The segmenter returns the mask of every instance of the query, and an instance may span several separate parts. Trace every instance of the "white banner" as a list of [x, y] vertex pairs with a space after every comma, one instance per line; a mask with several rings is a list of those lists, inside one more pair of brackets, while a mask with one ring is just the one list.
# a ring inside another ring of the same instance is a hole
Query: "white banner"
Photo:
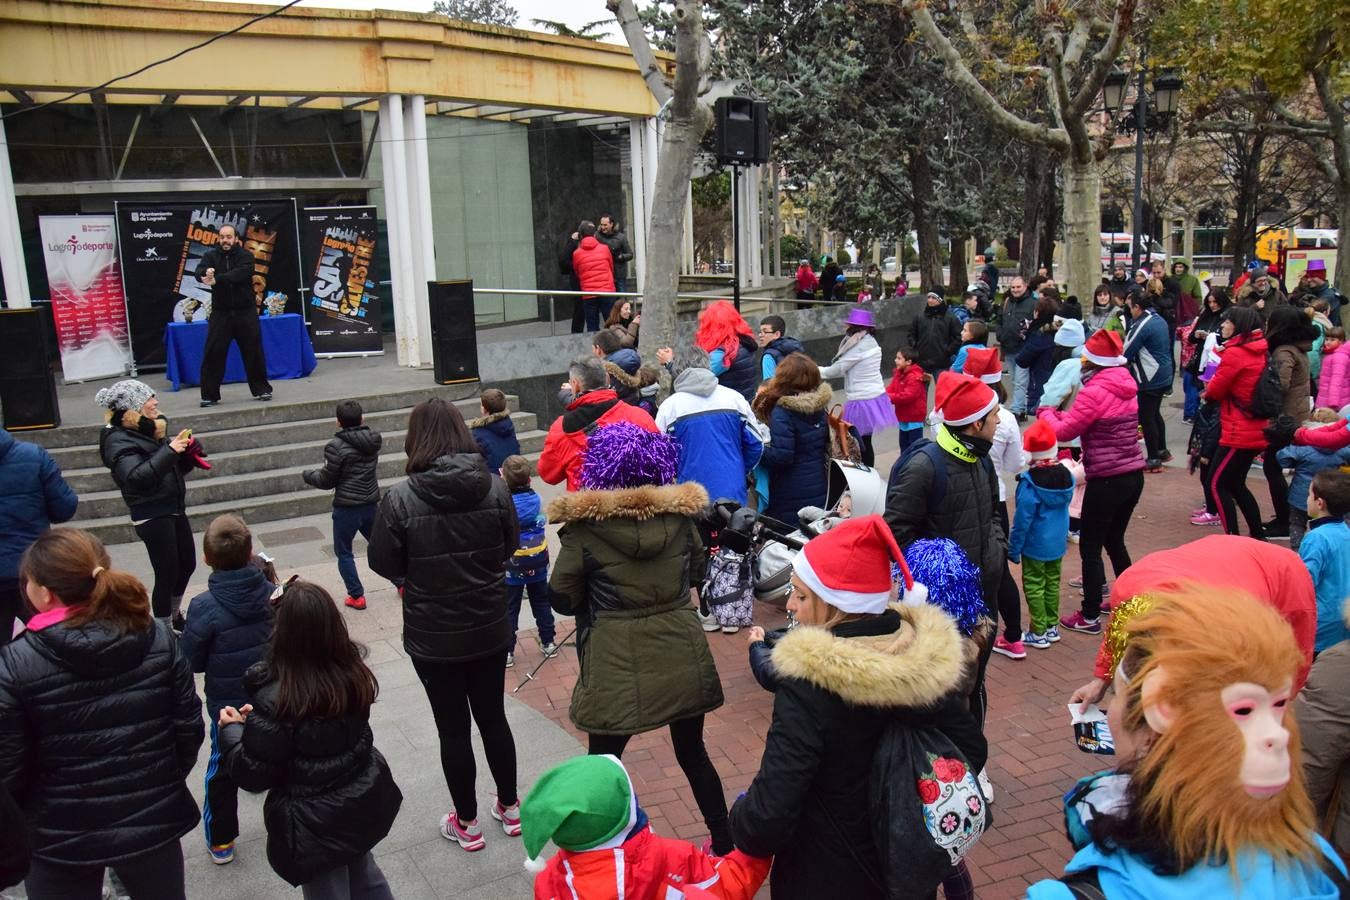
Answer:
[[130, 370], [131, 355], [126, 306], [118, 261], [115, 220], [113, 215], [77, 215], [73, 216], [41, 216], [39, 222], [55, 325], [59, 343], [64, 377], [67, 382], [122, 375]]

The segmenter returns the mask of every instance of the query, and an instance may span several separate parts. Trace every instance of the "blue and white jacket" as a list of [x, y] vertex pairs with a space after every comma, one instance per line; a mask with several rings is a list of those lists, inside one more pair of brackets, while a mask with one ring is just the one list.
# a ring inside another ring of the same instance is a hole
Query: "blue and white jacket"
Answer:
[[1152, 309], [1131, 323], [1124, 340], [1123, 355], [1126, 359], [1131, 373], [1142, 390], [1154, 391], [1164, 389], [1171, 384], [1174, 374], [1174, 365], [1171, 349], [1171, 333], [1165, 320]]
[[707, 490], [710, 499], [731, 499], [743, 503], [747, 500], [746, 475], [759, 461], [763, 446], [762, 436], [748, 402], [738, 391], [720, 385], [717, 378], [709, 368], [690, 368], [682, 372], [673, 383], [673, 393], [658, 409], [655, 419], [658, 429], [674, 437], [679, 447], [679, 482], [697, 482]]

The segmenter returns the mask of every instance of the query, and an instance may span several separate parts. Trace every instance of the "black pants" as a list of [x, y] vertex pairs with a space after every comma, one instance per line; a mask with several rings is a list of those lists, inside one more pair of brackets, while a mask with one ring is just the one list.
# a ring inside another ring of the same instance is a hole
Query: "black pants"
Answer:
[[458, 663], [445, 663], [413, 658], [414, 668], [426, 691], [438, 731], [443, 771], [457, 816], [462, 821], [472, 821], [478, 817], [476, 792], [476, 766], [471, 739], [471, 722], [477, 724], [490, 771], [495, 782], [498, 800], [505, 807], [518, 802], [516, 780], [517, 770], [516, 749], [504, 708], [505, 654], [503, 650], [481, 659]]
[[[132, 900], [183, 900], [186, 896], [184, 881], [184, 861], [179, 841], [175, 840], [157, 849], [111, 866], [126, 888]], [[60, 864], [34, 858], [24, 883], [29, 900], [101, 900], [105, 867], [101, 865], [85, 866]]]
[[1212, 481], [1213, 460], [1209, 463], [1200, 463], [1198, 467], [1198, 474], [1201, 481], [1206, 513], [1210, 515], [1218, 515], [1217, 499], [1214, 492]]
[[1260, 449], [1240, 449], [1220, 445], [1216, 458], [1211, 462], [1211, 484], [1217, 503], [1221, 523], [1226, 533], [1238, 535], [1237, 510], [1241, 510], [1251, 537], [1261, 540], [1265, 539], [1258, 503], [1248, 487], [1246, 482], [1250, 467]]
[[205, 800], [202, 810], [202, 822], [207, 844], [211, 846], [220, 846], [234, 842], [239, 833], [238, 816], [238, 786], [222, 768], [218, 729], [218, 714], [211, 714], [208, 706], [211, 749], [205, 776]]
[[153, 615], [157, 618], [168, 618], [181, 600], [196, 564], [196, 552], [190, 524], [185, 514], [155, 517], [135, 526], [135, 531], [146, 547], [154, 575], [154, 582], [151, 597]]
[[1115, 575], [1119, 577], [1132, 563], [1125, 542], [1125, 534], [1134, 510], [1142, 494], [1144, 483], [1143, 471], [1136, 471], [1106, 477], [1087, 480], [1082, 508], [1082, 524], [1079, 547], [1082, 566], [1083, 596], [1081, 609], [1084, 619], [1096, 619], [1100, 614], [1102, 591], [1105, 582], [1105, 572], [1102, 556], [1103, 549], [1109, 555]]
[[1160, 460], [1166, 449], [1166, 440], [1165, 425], [1162, 417], [1161, 408], [1164, 395], [1164, 390], [1140, 390], [1138, 397], [1139, 421], [1142, 426], [1148, 460]]
[[873, 446], [873, 436], [870, 434], [860, 436], [859, 445], [862, 463], [869, 467], [873, 467], [875, 463], [875, 454]]
[[0, 578], [0, 648], [10, 642], [12, 638], [15, 618], [27, 622], [32, 615], [21, 588], [20, 581], [16, 578]]
[[[724, 855], [733, 849], [728, 820], [728, 812], [720, 778], [707, 754], [703, 738], [704, 716], [699, 716], [670, 723], [669, 728], [676, 759], [688, 780], [697, 804], [710, 831], [714, 854]], [[620, 758], [630, 739], [631, 735], [609, 735], [589, 734], [588, 751], [589, 755], [610, 754]]]
[[1289, 526], [1290, 510], [1288, 499], [1288, 485], [1277, 457], [1278, 448], [1269, 446], [1264, 450], [1263, 470], [1268, 486], [1274, 511], [1273, 522], [1286, 528]]
[[[1010, 642], [1022, 640], [1021, 599], [1016, 580], [1011, 573], [1005, 553], [1003, 561], [1003, 570], [999, 586], [997, 601], [997, 612], [1003, 623], [1003, 637]], [[997, 509], [1000, 526], [1006, 540], [1009, 533], [1009, 514], [1006, 501], [1001, 501]]]
[[202, 400], [220, 400], [220, 386], [224, 374], [230, 341], [237, 343], [247, 376], [250, 392], [254, 397], [273, 392], [268, 380], [259, 320], [254, 310], [232, 311], [213, 309], [209, 320], [200, 373], [200, 389]]

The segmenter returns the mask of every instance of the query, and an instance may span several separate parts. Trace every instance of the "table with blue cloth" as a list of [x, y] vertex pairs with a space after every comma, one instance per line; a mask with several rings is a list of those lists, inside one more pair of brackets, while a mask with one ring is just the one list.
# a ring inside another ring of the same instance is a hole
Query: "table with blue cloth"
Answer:
[[[302, 378], [309, 375], [316, 367], [316, 358], [303, 316], [296, 314], [285, 315], [260, 317], [261, 338], [269, 380]], [[165, 330], [165, 344], [167, 364], [166, 376], [175, 392], [184, 384], [191, 386], [199, 384], [201, 366], [208, 327], [207, 322], [169, 323]], [[237, 344], [232, 341], [228, 352], [223, 383], [238, 383], [248, 381]]]

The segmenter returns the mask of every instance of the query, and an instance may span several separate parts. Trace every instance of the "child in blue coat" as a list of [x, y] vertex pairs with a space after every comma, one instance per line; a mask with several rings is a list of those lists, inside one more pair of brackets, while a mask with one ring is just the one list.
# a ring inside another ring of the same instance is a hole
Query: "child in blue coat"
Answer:
[[[1312, 478], [1321, 470], [1343, 466], [1350, 466], [1350, 447], [1344, 447], [1338, 450], [1327, 450], [1305, 445], [1291, 445], [1278, 451], [1277, 458], [1282, 467], [1294, 470], [1290, 481], [1288, 495], [1290, 510], [1290, 547], [1297, 552], [1308, 527], [1308, 493]], [[1316, 427], [1337, 421], [1336, 412], [1328, 408], [1319, 408], [1313, 412], [1312, 419], [1304, 423], [1305, 427]]]
[[1309, 530], [1299, 548], [1300, 557], [1308, 568], [1314, 582], [1317, 611], [1317, 627], [1313, 653], [1318, 653], [1350, 637], [1343, 616], [1345, 600], [1350, 594], [1350, 528], [1345, 517], [1350, 514], [1350, 472], [1340, 469], [1326, 469], [1312, 477], [1308, 500]]
[[549, 601], [548, 580], [549, 560], [545, 530], [546, 519], [542, 512], [541, 498], [532, 488], [529, 462], [522, 455], [511, 455], [502, 462], [502, 477], [510, 490], [519, 523], [519, 546], [506, 564], [505, 579], [514, 639], [505, 664], [508, 668], [514, 665], [515, 641], [522, 601], [526, 593], [538, 630], [538, 639], [545, 657], [556, 653], [554, 617]]
[[505, 459], [520, 452], [520, 446], [508, 408], [505, 393], [498, 389], [490, 388], [483, 391], [480, 396], [480, 405], [483, 415], [468, 422], [473, 437], [484, 457], [487, 468], [492, 473], [499, 472]]
[[1023, 635], [1023, 644], [1043, 650], [1061, 638], [1057, 629], [1061, 564], [1066, 551], [1069, 528], [1069, 507], [1074, 491], [1074, 476], [1056, 459], [1058, 451], [1055, 432], [1045, 422], [1037, 420], [1023, 434], [1023, 445], [1030, 462], [1030, 469], [1019, 478], [1015, 501], [1016, 509], [1009, 537], [1008, 562], [1022, 564], [1022, 583], [1033, 630]]

